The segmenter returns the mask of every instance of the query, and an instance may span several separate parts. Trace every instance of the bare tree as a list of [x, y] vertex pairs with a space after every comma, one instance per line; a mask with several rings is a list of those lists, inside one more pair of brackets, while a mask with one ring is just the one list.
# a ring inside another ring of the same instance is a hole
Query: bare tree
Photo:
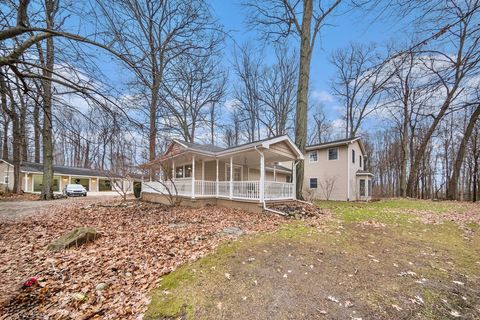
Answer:
[[374, 112], [380, 109], [385, 103], [383, 96], [387, 82], [393, 76], [394, 72], [388, 72], [381, 63], [383, 60], [376, 51], [375, 46], [371, 45], [367, 46], [353, 43], [346, 49], [339, 49], [331, 56], [331, 61], [337, 70], [337, 75], [332, 84], [332, 88], [334, 93], [340, 100], [345, 107], [345, 137], [350, 138], [355, 136], [366, 118]]
[[313, 120], [313, 127], [312, 125], [309, 141], [310, 144], [318, 144], [323, 143], [331, 139], [332, 123], [327, 117], [325, 113], [322, 105], [317, 105], [312, 108], [313, 110], [312, 114]]
[[294, 119], [294, 115], [296, 94], [296, 81], [298, 66], [294, 54], [289, 52], [287, 46], [277, 46], [275, 50], [276, 62], [272, 65], [267, 67], [261, 76], [259, 98], [262, 103], [261, 113], [259, 118], [268, 131], [268, 136], [277, 136], [287, 134], [288, 130], [292, 128], [291, 125]]
[[[455, 27], [445, 31], [442, 38], [445, 43], [446, 52], [442, 52], [438, 46], [424, 51], [422, 60], [425, 68], [434, 75], [433, 79], [441, 85], [441, 90], [437, 97], [439, 101], [438, 106], [426, 114], [432, 121], [418, 147], [410, 169], [410, 173], [407, 185], [407, 195], [413, 196], [415, 183], [418, 178], [418, 172], [428, 145], [434, 132], [448, 111], [455, 107], [459, 97], [463, 90], [462, 86], [473, 76], [477, 74], [480, 60], [480, 31], [478, 27], [478, 18], [480, 14], [480, 1], [467, 1], [458, 3], [453, 1], [448, 1], [444, 5], [433, 12], [431, 17], [436, 18], [440, 21], [460, 21]], [[455, 54], [451, 54], [449, 48], [454, 48]]]
[[[295, 141], [300, 150], [304, 151], [307, 141], [307, 135], [308, 93], [310, 74], [310, 69], [312, 54], [317, 39], [322, 28], [325, 26], [327, 17], [333, 14], [342, 2], [342, 0], [323, 1], [307, 0], [296, 1], [284, 0], [269, 0], [267, 1], [249, 1], [245, 4], [249, 10], [249, 21], [251, 25], [259, 27], [264, 34], [266, 38], [278, 40], [292, 36], [299, 42], [299, 74], [298, 79], [296, 100]], [[298, 164], [297, 175], [297, 189], [296, 193], [298, 198], [302, 198], [304, 167], [302, 162]]]
[[[126, 66], [134, 75], [132, 85], [137, 87], [141, 99], [137, 102], [145, 104], [148, 121], [149, 153], [149, 160], [155, 159], [156, 151], [158, 128], [157, 120], [159, 115], [160, 97], [160, 91], [165, 78], [165, 74], [175, 60], [193, 50], [209, 47], [222, 39], [210, 37], [207, 42], [203, 41], [204, 33], [219, 28], [211, 17], [207, 4], [202, 0], [180, 0], [160, 1], [132, 0], [110, 1], [105, 0], [100, 2], [105, 18], [108, 23], [109, 35], [115, 41], [113, 45], [121, 53]], [[130, 22], [126, 26], [125, 21]]]
[[235, 52], [234, 61], [234, 72], [238, 80], [234, 88], [234, 102], [237, 114], [242, 125], [245, 130], [247, 141], [251, 142], [256, 140], [261, 139], [261, 133], [260, 110], [262, 103], [260, 99], [260, 82], [263, 75], [262, 61], [258, 54], [254, 51], [251, 44], [247, 43]]
[[330, 200], [331, 195], [335, 187], [337, 179], [337, 176], [325, 176], [320, 182], [319, 180], [319, 185], [326, 200]]
[[[161, 98], [163, 107], [162, 110], [163, 125], [166, 131], [170, 134], [179, 134], [185, 141], [194, 142], [197, 134], [197, 130], [203, 128], [208, 128], [209, 123], [213, 106], [221, 102], [225, 93], [226, 79], [226, 75], [218, 66], [218, 59], [212, 53], [199, 56], [193, 56], [180, 58], [172, 68], [170, 81], [162, 88], [165, 93]], [[212, 51], [217, 48], [211, 48]]]

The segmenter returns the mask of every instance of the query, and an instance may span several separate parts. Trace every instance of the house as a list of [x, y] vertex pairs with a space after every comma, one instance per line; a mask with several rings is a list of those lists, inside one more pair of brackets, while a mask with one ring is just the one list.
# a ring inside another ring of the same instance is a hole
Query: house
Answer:
[[366, 201], [371, 199], [372, 182], [373, 174], [367, 171], [365, 167], [367, 156], [363, 142], [358, 136], [354, 138], [332, 141], [324, 143], [306, 146], [304, 170], [304, 183], [303, 190], [305, 199], [315, 199], [347, 201]]
[[[114, 191], [114, 187], [121, 187], [125, 190], [133, 190], [133, 183], [125, 179], [114, 182], [112, 176], [103, 171], [90, 169], [64, 166], [54, 165], [54, 183], [53, 187], [55, 192], [61, 192], [67, 184], [80, 184], [86, 188], [88, 192], [103, 192]], [[43, 171], [43, 164], [23, 161], [20, 166], [20, 170], [22, 179], [22, 191], [30, 193], [39, 193], [42, 191]], [[14, 168], [11, 161], [0, 159], [0, 184], [3, 190], [12, 190], [14, 185]]]
[[[171, 195], [181, 200], [182, 204], [194, 206], [215, 205], [230, 207], [238, 207], [253, 211], [262, 211], [271, 201], [295, 199], [295, 170], [296, 164], [299, 160], [303, 160], [303, 155], [289, 137], [284, 135], [227, 148], [222, 148], [217, 146], [186, 142], [174, 138], [164, 154], [144, 166], [159, 173], [157, 177], [151, 181], [142, 183], [142, 199], [155, 202], [169, 203]], [[288, 163], [289, 167], [279, 164]]]

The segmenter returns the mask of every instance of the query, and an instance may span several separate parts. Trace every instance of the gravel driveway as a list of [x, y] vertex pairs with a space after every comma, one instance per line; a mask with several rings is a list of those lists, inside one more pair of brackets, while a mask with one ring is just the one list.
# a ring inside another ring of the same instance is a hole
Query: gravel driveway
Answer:
[[68, 204], [72, 204], [72, 206], [84, 206], [93, 203], [121, 198], [117, 194], [117, 196], [109, 194], [110, 195], [90, 195], [86, 197], [72, 197], [64, 199], [45, 201], [0, 201], [0, 220], [7, 219], [20, 219], [27, 216], [45, 211], [51, 208]]

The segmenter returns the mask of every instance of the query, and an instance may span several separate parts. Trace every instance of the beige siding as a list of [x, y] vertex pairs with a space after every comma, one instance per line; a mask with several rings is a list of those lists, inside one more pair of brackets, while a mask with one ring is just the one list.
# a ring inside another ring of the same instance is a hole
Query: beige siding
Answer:
[[288, 144], [284, 141], [277, 143], [270, 146], [270, 149], [275, 152], [282, 155], [293, 158], [296, 158], [296, 154], [295, 153]]
[[[305, 169], [303, 190], [305, 198], [326, 199], [326, 188], [321, 186], [325, 186], [327, 181], [334, 181], [332, 190], [330, 196], [330, 200], [334, 200], [347, 201], [347, 155], [348, 149], [346, 145], [342, 146], [338, 146], [338, 160], [328, 160], [328, 148], [316, 150], [318, 157], [317, 162], [310, 163], [309, 151], [305, 155]], [[310, 178], [317, 178], [318, 184], [318, 189], [310, 189]]]
[[1, 162], [0, 165], [0, 183], [2, 186], [3, 187], [5, 185], [4, 182], [5, 177], [9, 176], [8, 177], [8, 189], [11, 190], [13, 189], [14, 181], [13, 182], [14, 177], [13, 172], [13, 166], [7, 164], [3, 162]]
[[[354, 143], [337, 147], [339, 151], [337, 160], [328, 160], [328, 148], [316, 150], [318, 154], [318, 161], [315, 163], [310, 163], [310, 156], [308, 151], [305, 155], [305, 168], [304, 193], [306, 198], [326, 199], [325, 190], [326, 181], [334, 181], [334, 186], [330, 196], [330, 200], [348, 201], [361, 200], [359, 196], [359, 189], [358, 180], [356, 174], [357, 170], [364, 170], [364, 164], [365, 160], [358, 141], [355, 141]], [[310, 178], [317, 178], [318, 184], [318, 189], [309, 189]], [[352, 150], [355, 150], [355, 162], [352, 161]], [[360, 166], [360, 156], [362, 156], [362, 166]]]

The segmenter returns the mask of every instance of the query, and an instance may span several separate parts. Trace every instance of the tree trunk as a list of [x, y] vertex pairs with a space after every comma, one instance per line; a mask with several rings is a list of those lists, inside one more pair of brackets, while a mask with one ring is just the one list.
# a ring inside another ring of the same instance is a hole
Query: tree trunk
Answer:
[[409, 133], [408, 110], [408, 92], [404, 101], [403, 127], [402, 153], [400, 173], [400, 197], [407, 197], [407, 167], [409, 156]]
[[[7, 88], [7, 85], [3, 76], [0, 76], [0, 88], [1, 104], [1, 108], [8, 116], [12, 122], [12, 137], [13, 135], [12, 144], [12, 163], [14, 167], [14, 184], [12, 192], [15, 193], [21, 193], [20, 163], [21, 165], [21, 142], [20, 127], [20, 123], [15, 100], [10, 88]], [[9, 96], [10, 108], [8, 107], [7, 100], [7, 95]]]
[[33, 122], [34, 138], [34, 162], [36, 163], [40, 163], [40, 142], [41, 134], [40, 121], [39, 117], [40, 117], [39, 107], [38, 103], [35, 103], [33, 113], [33, 118], [34, 124]]
[[478, 119], [480, 115], [480, 103], [474, 111], [471, 116], [458, 150], [456, 158], [454, 164], [452, 174], [450, 178], [448, 183], [447, 194], [447, 199], [452, 200], [457, 199], [458, 195], [458, 181], [460, 174], [461, 169], [465, 155], [466, 149], [467, 144], [472, 134], [475, 124]]
[[3, 129], [4, 134], [3, 139], [2, 154], [2, 158], [6, 160], [9, 158], [8, 145], [9, 141], [8, 136], [9, 125], [10, 121], [8, 116], [5, 116], [4, 118]]
[[18, 88], [17, 86], [17, 95], [20, 103], [20, 107], [19, 130], [20, 144], [21, 151], [20, 149], [21, 155], [21, 161], [28, 161], [28, 149], [27, 128], [26, 124], [27, 116], [27, 106], [26, 101], [25, 101], [19, 86]]
[[[313, 0], [304, 0], [300, 50], [300, 62], [299, 77], [297, 93], [296, 115], [295, 128], [295, 142], [299, 149], [303, 152], [305, 151], [307, 136], [307, 119], [308, 97], [309, 78], [311, 59], [311, 26], [313, 10]], [[304, 169], [304, 164], [302, 160], [297, 167], [296, 186], [297, 199], [303, 199], [302, 189], [303, 191]]]
[[[43, 129], [42, 133], [43, 137], [42, 141], [43, 143], [42, 149], [43, 153], [43, 185], [41, 199], [46, 200], [53, 199], [53, 129], [52, 106], [52, 73], [54, 66], [54, 46], [53, 37], [51, 37], [46, 40], [46, 60], [45, 67], [43, 70], [43, 76], [46, 78], [43, 81]], [[47, 28], [53, 28], [54, 9], [54, 0], [46, 0], [45, 6], [47, 19]]]

